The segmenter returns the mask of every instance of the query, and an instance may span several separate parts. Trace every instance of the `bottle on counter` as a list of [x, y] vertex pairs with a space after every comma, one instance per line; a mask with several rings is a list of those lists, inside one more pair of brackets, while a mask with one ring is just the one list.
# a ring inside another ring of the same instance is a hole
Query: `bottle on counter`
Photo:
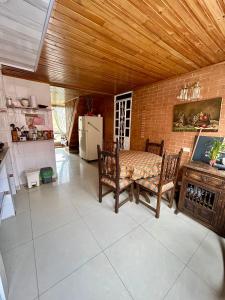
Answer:
[[17, 142], [19, 140], [18, 133], [17, 129], [16, 128], [15, 124], [10, 124], [11, 130], [12, 140], [13, 142]]

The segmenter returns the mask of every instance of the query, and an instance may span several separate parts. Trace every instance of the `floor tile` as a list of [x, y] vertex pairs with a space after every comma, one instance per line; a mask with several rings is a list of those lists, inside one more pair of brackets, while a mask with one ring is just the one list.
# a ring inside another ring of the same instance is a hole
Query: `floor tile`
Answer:
[[163, 211], [160, 216], [160, 218], [155, 220], [156, 221], [150, 220], [142, 225], [147, 230], [157, 239], [161, 242], [170, 250], [175, 254], [186, 264], [208, 232], [208, 229], [199, 224], [195, 221], [195, 226], [190, 226], [189, 223], [184, 221], [180, 218], [178, 219], [176, 215], [171, 211]]
[[154, 213], [148, 209], [148, 208], [143, 205], [139, 204], [138, 205], [134, 202], [129, 202], [125, 205], [121, 207], [121, 211], [133, 218], [137, 224], [141, 224], [149, 220], [150, 219], [155, 218]]
[[67, 278], [55, 286], [40, 297], [40, 300], [69, 300], [73, 299], [88, 300], [131, 300], [130, 296], [108, 261], [104, 255], [100, 254], [95, 258], [90, 261], [77, 271]]
[[78, 211], [81, 216], [85, 216], [94, 210], [100, 209], [101, 207], [100, 202], [99, 204], [98, 200], [95, 192], [95, 195], [91, 194], [86, 191], [81, 187], [80, 188], [80, 189], [73, 193], [73, 196], [71, 197], [71, 201], [75, 207]]
[[24, 212], [17, 215], [16, 216], [3, 221], [1, 224], [0, 229], [0, 248], [2, 252], [3, 252], [32, 240], [32, 233], [31, 226], [30, 213], [28, 212]]
[[76, 211], [72, 204], [66, 204], [62, 207], [58, 208], [53, 206], [54, 207], [46, 207], [44, 206], [38, 209], [32, 210], [31, 213], [32, 225], [33, 233], [34, 237], [41, 235], [59, 227], [72, 221], [76, 221], [80, 220], [80, 217]]
[[188, 265], [191, 269], [207, 282], [209, 286], [219, 293], [224, 293], [224, 300], [225, 298], [225, 283], [224, 279], [225, 249], [225, 242], [224, 238], [221, 238], [211, 231], [204, 240], [199, 248], [192, 258]]
[[[135, 300], [162, 299], [202, 299], [206, 300], [225, 299], [223, 259], [222, 254], [223, 244], [219, 242], [218, 236], [183, 214], [174, 215], [173, 209], [169, 209], [166, 202], [162, 202], [160, 220], [155, 218], [154, 213], [141, 204], [137, 205], [129, 202], [120, 208], [119, 214], [114, 213], [114, 201], [112, 193], [105, 197], [102, 203], [98, 203], [98, 172], [96, 163], [88, 163], [80, 159], [78, 155], [71, 155], [61, 149], [57, 149], [58, 159], [59, 180], [55, 182], [19, 192], [16, 197], [17, 214], [15, 218], [11, 218], [2, 222], [0, 229], [0, 246], [6, 266], [11, 289], [9, 300], [47, 300], [58, 299], [73, 300], [118, 299], [127, 300], [131, 298]], [[38, 299], [37, 290], [35, 283], [36, 277], [33, 254], [31, 246], [32, 235], [30, 213], [32, 217], [32, 225], [35, 236], [35, 256], [37, 264], [39, 284], [42, 296]], [[100, 245], [102, 249], [108, 247], [105, 251], [111, 262], [101, 253]], [[186, 262], [189, 267], [182, 273]], [[155, 205], [155, 198], [150, 199]], [[126, 286], [129, 290], [130, 294], [126, 291]]]
[[100, 250], [96, 242], [83, 222], [80, 221], [71, 223], [38, 238], [34, 241], [35, 245], [35, 251], [39, 286], [40, 292], [43, 292], [50, 287], [67, 276], [77, 268], [100, 252]]
[[16, 195], [14, 196], [14, 200], [16, 212], [16, 214], [18, 214], [22, 212], [28, 211], [30, 210], [29, 203], [29, 198], [27, 190], [23, 189], [19, 191], [18, 191]]
[[3, 257], [4, 262], [8, 281], [9, 289], [9, 300], [31, 300], [36, 298], [38, 294], [37, 287], [37, 282], [35, 268], [34, 255], [33, 246], [33, 242], [28, 242], [30, 243], [25, 244], [7, 252]]
[[35, 210], [45, 208], [49, 208], [49, 209], [53, 208], [58, 209], [62, 208], [66, 205], [67, 205], [71, 204], [70, 197], [71, 199], [71, 194], [66, 193], [64, 189], [61, 188], [63, 187], [50, 185], [48, 187], [47, 183], [46, 185], [43, 185], [36, 189], [31, 191], [29, 191], [30, 204], [31, 210]]
[[190, 270], [187, 267], [178, 279], [173, 287], [165, 298], [165, 300], [191, 300], [189, 299], [198, 300], [218, 300], [225, 299], [220, 297], [220, 295], [216, 295], [209, 286], [202, 281], [199, 277]]
[[162, 299], [184, 268], [184, 264], [175, 256], [143, 229], [140, 227], [123, 238], [105, 251], [106, 254], [114, 267], [135, 300], [158, 299]]
[[131, 231], [133, 228], [137, 226], [136, 222], [132, 218], [125, 214], [121, 211], [117, 214], [112, 210], [106, 210], [103, 206], [102, 208], [90, 213], [84, 217], [85, 222], [87, 223], [90, 229], [93, 233], [96, 239], [102, 248], [103, 249], [107, 247], [113, 243], [124, 235]]

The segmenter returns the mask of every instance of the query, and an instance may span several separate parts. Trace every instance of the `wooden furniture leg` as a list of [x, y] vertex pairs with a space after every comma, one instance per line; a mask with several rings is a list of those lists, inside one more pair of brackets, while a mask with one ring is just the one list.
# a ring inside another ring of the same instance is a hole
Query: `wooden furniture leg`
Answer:
[[161, 199], [162, 196], [161, 193], [157, 195], [157, 202], [156, 213], [155, 217], [156, 215], [156, 218], [159, 218], [160, 214]]
[[102, 200], [102, 185], [100, 181], [99, 183], [99, 201], [101, 204]]
[[137, 183], [136, 185], [136, 204], [139, 204], [140, 191], [140, 187]]
[[171, 190], [170, 201], [168, 206], [170, 207], [168, 208], [172, 208], [173, 204], [175, 191], [175, 187]]
[[119, 207], [119, 194], [120, 196], [119, 191], [116, 191], [115, 197], [116, 195], [115, 200], [115, 213], [118, 213]]

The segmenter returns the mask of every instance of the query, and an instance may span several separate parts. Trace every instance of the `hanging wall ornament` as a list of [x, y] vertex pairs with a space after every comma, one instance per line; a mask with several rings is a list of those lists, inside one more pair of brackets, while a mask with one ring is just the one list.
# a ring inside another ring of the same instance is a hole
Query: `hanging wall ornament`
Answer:
[[186, 84], [185, 84], [183, 92], [183, 100], [188, 100], [188, 88]]
[[180, 91], [180, 93], [177, 97], [177, 99], [183, 100], [183, 98], [184, 88], [181, 88]]
[[199, 82], [196, 82], [194, 85], [194, 86], [191, 99], [199, 99], [200, 97], [200, 92], [201, 88], [199, 84]]

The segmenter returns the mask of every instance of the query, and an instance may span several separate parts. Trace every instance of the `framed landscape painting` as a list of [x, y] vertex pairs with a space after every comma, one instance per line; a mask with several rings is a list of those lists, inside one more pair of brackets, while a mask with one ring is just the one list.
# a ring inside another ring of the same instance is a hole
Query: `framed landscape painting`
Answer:
[[174, 106], [173, 125], [173, 131], [181, 132], [185, 131], [189, 131], [193, 132], [201, 130], [207, 132], [217, 132], [219, 127], [220, 113], [221, 109], [222, 97], [217, 97], [219, 98], [215, 98], [207, 100], [192, 102], [176, 105]]

